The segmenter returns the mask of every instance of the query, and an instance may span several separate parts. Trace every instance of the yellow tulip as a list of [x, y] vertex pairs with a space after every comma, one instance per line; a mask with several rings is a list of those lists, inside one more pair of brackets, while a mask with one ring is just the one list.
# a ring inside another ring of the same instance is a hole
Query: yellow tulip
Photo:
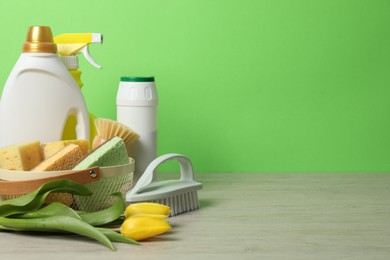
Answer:
[[170, 208], [167, 206], [162, 204], [156, 203], [147, 202], [143, 202], [141, 203], [137, 203], [131, 204], [126, 208], [125, 213], [125, 217], [128, 218], [134, 216], [149, 216], [156, 215], [156, 217], [161, 218], [166, 218], [169, 216], [170, 212]]
[[169, 217], [169, 215], [153, 214], [146, 214], [142, 213], [138, 213], [133, 215], [132, 215], [129, 217], [127, 218], [134, 217], [150, 217], [160, 219], [165, 219]]
[[168, 222], [163, 219], [147, 216], [136, 216], [134, 217], [130, 217], [125, 220], [122, 225], [120, 230], [122, 234], [126, 237], [139, 241], [139, 240], [143, 240], [154, 236], [162, 234], [171, 229], [171, 227]]

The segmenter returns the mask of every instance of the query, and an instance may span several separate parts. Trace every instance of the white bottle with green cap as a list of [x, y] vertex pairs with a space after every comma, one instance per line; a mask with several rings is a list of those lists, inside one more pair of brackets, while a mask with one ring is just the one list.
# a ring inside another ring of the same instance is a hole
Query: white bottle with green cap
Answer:
[[133, 185], [136, 183], [147, 167], [157, 156], [157, 114], [158, 96], [154, 77], [121, 77], [117, 94], [116, 102], [117, 106], [117, 121], [127, 126], [136, 132], [140, 136], [139, 140], [128, 148], [129, 156], [135, 159], [135, 170], [133, 180]]

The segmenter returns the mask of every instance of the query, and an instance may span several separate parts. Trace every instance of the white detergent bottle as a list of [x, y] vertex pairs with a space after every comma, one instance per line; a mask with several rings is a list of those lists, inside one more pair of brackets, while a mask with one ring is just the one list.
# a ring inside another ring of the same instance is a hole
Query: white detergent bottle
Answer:
[[138, 141], [131, 145], [128, 149], [129, 156], [135, 159], [135, 170], [133, 180], [133, 184], [135, 184], [147, 167], [157, 156], [157, 111], [158, 99], [157, 90], [155, 84], [154, 77], [121, 77], [116, 99], [117, 109], [117, 121], [126, 125], [137, 133], [140, 137]]
[[89, 140], [89, 118], [85, 101], [79, 87], [57, 54], [57, 47], [53, 40], [51, 29], [47, 26], [31, 26], [28, 31], [26, 41], [23, 47], [23, 51], [8, 78], [2, 93], [0, 104], [0, 147], [22, 142], [37, 140], [44, 142], [56, 141], [61, 140], [65, 124], [69, 116], [75, 116], [77, 120], [76, 130], [77, 138]]

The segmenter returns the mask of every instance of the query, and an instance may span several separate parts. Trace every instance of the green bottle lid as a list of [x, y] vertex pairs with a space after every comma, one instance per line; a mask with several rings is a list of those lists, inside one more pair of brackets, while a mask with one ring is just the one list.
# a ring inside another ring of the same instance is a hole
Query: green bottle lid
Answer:
[[149, 77], [136, 77], [122, 76], [120, 79], [120, 81], [125, 82], [154, 82], [155, 80], [153, 76]]

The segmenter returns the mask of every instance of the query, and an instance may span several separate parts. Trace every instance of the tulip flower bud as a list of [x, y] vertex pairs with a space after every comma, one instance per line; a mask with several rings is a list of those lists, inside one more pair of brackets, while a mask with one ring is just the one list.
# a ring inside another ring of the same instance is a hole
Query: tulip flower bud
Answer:
[[168, 222], [163, 219], [153, 217], [141, 216], [136, 216], [125, 219], [122, 225], [120, 231], [124, 236], [138, 241], [146, 239], [166, 232], [171, 229], [171, 227]]
[[166, 218], [168, 217], [170, 213], [170, 209], [168, 206], [161, 204], [157, 203], [143, 202], [141, 203], [135, 203], [128, 206], [125, 211], [125, 216], [126, 218], [134, 216], [153, 216], [153, 215], [157, 218]]

